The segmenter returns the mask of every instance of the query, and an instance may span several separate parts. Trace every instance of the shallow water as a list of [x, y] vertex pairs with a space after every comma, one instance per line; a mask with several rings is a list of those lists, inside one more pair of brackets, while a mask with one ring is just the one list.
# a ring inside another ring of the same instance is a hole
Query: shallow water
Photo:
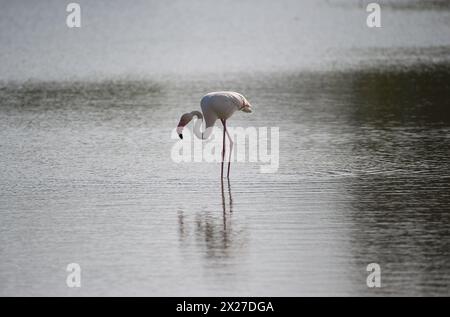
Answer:
[[[222, 77], [172, 78], [150, 81], [77, 82], [8, 84], [0, 88], [0, 259], [0, 295], [219, 295], [250, 296], [343, 295], [450, 295], [449, 243], [450, 239], [450, 115], [448, 100], [450, 89], [450, 67], [440, 66], [386, 71], [239, 74]], [[229, 122], [230, 126], [280, 127], [280, 165], [277, 174], [260, 174], [259, 163], [233, 163], [230, 183], [220, 184], [218, 163], [174, 163], [169, 154], [175, 141], [170, 136], [182, 112], [197, 109], [200, 96], [205, 92], [224, 88], [241, 91], [257, 109], [253, 114], [236, 113]], [[80, 263], [82, 270], [82, 288], [72, 290], [66, 286], [66, 265], [73, 262]], [[369, 289], [366, 285], [366, 265], [373, 262], [379, 263], [382, 271], [382, 289]]]
[[[65, 27], [65, 4], [55, 0], [34, 1], [0, 1], [0, 217], [0, 295], [180, 295], [289, 296], [306, 295], [450, 295], [450, 145], [450, 54], [450, 7], [447, 1], [382, 0], [382, 29], [366, 28], [365, 0], [213, 1], [134, 1], [132, 6], [123, 0], [82, 2], [82, 27], [76, 30]], [[219, 182], [219, 163], [176, 163], [171, 159], [172, 131], [184, 111], [198, 110], [201, 95], [216, 90], [235, 90], [244, 94], [255, 107], [254, 114], [236, 113], [227, 124], [237, 127], [280, 127], [280, 166], [275, 174], [260, 174], [261, 163], [233, 163], [230, 182]], [[66, 286], [66, 265], [73, 262], [82, 265], [82, 288], [72, 290]], [[366, 266], [373, 261], [381, 265], [382, 289], [368, 289]]]

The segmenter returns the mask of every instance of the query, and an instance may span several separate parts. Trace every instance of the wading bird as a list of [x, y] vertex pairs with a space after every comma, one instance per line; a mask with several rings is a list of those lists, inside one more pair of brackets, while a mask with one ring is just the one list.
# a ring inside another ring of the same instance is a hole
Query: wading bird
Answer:
[[[231, 138], [226, 128], [226, 120], [231, 117], [235, 111], [252, 112], [252, 107], [245, 97], [240, 93], [228, 91], [223, 91], [221, 92], [211, 92], [202, 97], [201, 102], [201, 109], [203, 113], [197, 111], [193, 111], [182, 115], [177, 128], [177, 132], [180, 138], [183, 138], [182, 132], [184, 127], [196, 116], [198, 119], [195, 124], [193, 129], [195, 136], [203, 140], [207, 140], [210, 136], [213, 128], [217, 119], [220, 119], [223, 125], [223, 144], [222, 153], [221, 174], [221, 178], [223, 178], [223, 172], [225, 153], [225, 136], [226, 134], [230, 142], [230, 146], [227, 176], [229, 179], [231, 158], [233, 143]], [[201, 131], [201, 126], [203, 121], [205, 121], [205, 127], [204, 131]]]

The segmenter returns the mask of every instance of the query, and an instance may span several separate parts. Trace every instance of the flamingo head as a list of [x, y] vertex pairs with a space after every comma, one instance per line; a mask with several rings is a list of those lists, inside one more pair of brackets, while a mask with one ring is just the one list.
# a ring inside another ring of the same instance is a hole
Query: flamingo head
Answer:
[[240, 109], [242, 111], [248, 113], [252, 113], [253, 109], [250, 103], [244, 98], [242, 106]]
[[193, 114], [191, 113], [186, 113], [181, 116], [181, 117], [177, 127], [177, 133], [181, 140], [182, 138], [183, 140], [183, 136], [182, 132], [184, 127], [192, 120], [193, 116]]
[[248, 104], [241, 109], [243, 112], [249, 113], [252, 113], [253, 110], [250, 104]]

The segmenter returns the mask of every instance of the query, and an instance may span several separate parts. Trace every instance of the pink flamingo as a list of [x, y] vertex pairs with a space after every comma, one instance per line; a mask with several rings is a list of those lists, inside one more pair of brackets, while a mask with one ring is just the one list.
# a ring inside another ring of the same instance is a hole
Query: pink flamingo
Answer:
[[[202, 97], [201, 102], [201, 107], [203, 114], [198, 111], [193, 111], [182, 115], [177, 128], [177, 132], [180, 138], [183, 138], [182, 132], [184, 127], [192, 120], [195, 115], [198, 119], [193, 130], [195, 135], [200, 139], [205, 140], [210, 137], [213, 128], [217, 119], [220, 119], [223, 125], [223, 144], [221, 170], [221, 178], [223, 178], [223, 172], [225, 153], [225, 134], [228, 138], [230, 143], [230, 148], [228, 164], [227, 178], [229, 178], [231, 158], [233, 142], [226, 128], [226, 120], [231, 117], [235, 111], [243, 111], [248, 113], [252, 113], [252, 107], [245, 97], [240, 93], [229, 91], [222, 91], [220, 92], [211, 92]], [[201, 132], [201, 127], [203, 119], [205, 120], [205, 130]]]

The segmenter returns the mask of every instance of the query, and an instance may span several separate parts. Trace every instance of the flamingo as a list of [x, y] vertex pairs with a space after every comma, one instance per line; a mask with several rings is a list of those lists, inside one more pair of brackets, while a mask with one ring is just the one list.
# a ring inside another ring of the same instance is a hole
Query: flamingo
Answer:
[[[240, 93], [229, 91], [222, 91], [218, 92], [211, 92], [202, 97], [200, 104], [203, 114], [198, 111], [193, 111], [182, 115], [177, 127], [177, 132], [180, 138], [183, 139], [182, 129], [192, 120], [194, 116], [198, 119], [195, 124], [193, 129], [194, 133], [199, 139], [206, 140], [210, 137], [213, 128], [217, 119], [220, 119], [223, 125], [223, 143], [221, 169], [221, 177], [223, 180], [223, 172], [225, 153], [225, 135], [227, 135], [230, 143], [230, 147], [228, 165], [227, 178], [229, 178], [230, 170], [231, 157], [233, 146], [233, 142], [226, 128], [226, 121], [232, 116], [235, 111], [242, 111], [248, 113], [252, 113], [252, 107], [245, 97]], [[201, 127], [203, 119], [205, 120], [205, 130], [201, 132]]]

